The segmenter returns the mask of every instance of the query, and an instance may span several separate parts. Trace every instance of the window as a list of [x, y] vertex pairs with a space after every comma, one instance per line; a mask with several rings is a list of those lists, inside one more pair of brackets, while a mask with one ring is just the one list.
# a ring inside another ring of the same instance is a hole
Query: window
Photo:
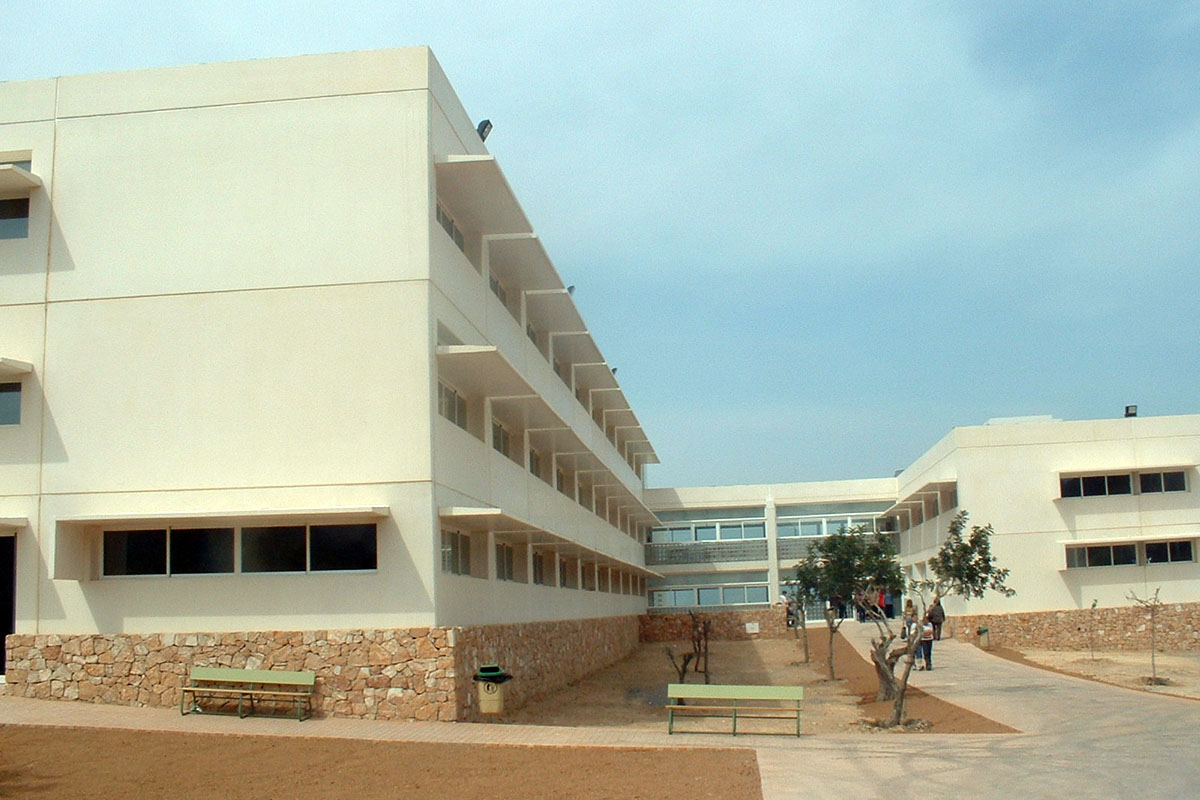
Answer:
[[28, 197], [22, 198], [0, 199], [0, 239], [22, 239], [28, 237], [29, 210], [30, 201]]
[[463, 233], [456, 224], [453, 218], [441, 203], [436, 203], [436, 219], [441, 226], [451, 238], [459, 249], [465, 253], [465, 241]]
[[721, 605], [721, 590], [718, 588], [700, 588], [698, 591], [698, 605], [704, 606]]
[[515, 548], [511, 545], [501, 543], [497, 543], [495, 547], [496, 553], [496, 576], [498, 580], [509, 581], [515, 580]]
[[541, 585], [546, 585], [546, 569], [545, 571], [546, 562], [545, 555], [540, 552], [535, 552], [532, 557], [533, 583]]
[[492, 444], [494, 449], [503, 455], [507, 456], [510, 450], [511, 440], [510, 434], [501, 423], [493, 420], [492, 431]]
[[768, 602], [768, 587], [764, 586], [746, 586], [747, 603], [764, 603]]
[[495, 276], [494, 274], [489, 274], [489, 285], [493, 293], [500, 301], [503, 305], [507, 306], [507, 293], [505, 288]]
[[16, 425], [20, 423], [21, 401], [21, 385], [18, 381], [13, 383], [0, 383], [0, 425]]
[[695, 536], [697, 541], [713, 541], [717, 540], [717, 529], [716, 525], [697, 525], [695, 529]]
[[307, 529], [303, 525], [243, 528], [241, 532], [241, 571], [245, 573], [272, 572], [305, 572], [307, 567]]
[[377, 568], [377, 544], [376, 525], [372, 523], [355, 525], [314, 525], [310, 527], [310, 570], [315, 571], [348, 571], [373, 570]]
[[234, 572], [234, 528], [205, 528], [203, 529], [171, 529], [169, 555], [170, 571], [172, 575], [203, 574], [226, 574]]
[[103, 535], [103, 575], [110, 576], [167, 575], [167, 531], [161, 529], [133, 531], [119, 530], [105, 531]]
[[1132, 476], [1128, 473], [1107, 475], [1095, 475], [1060, 478], [1060, 496], [1064, 498], [1112, 495], [1127, 495], [1132, 493]]
[[1140, 493], [1182, 492], [1186, 490], [1185, 476], [1183, 471], [1170, 471], [1166, 472], [1160, 472], [1140, 473], [1139, 478]]
[[1145, 543], [1146, 564], [1153, 564], [1194, 561], [1192, 540], [1169, 541]]
[[[377, 529], [375, 523], [330, 525], [250, 527], [238, 529], [230, 527], [105, 531], [102, 540], [102, 574], [106, 577], [153, 575], [257, 574], [275, 572], [357, 571], [377, 569]], [[240, 566], [235, 560], [235, 553], [240, 553]]]
[[471, 560], [470, 537], [465, 534], [454, 531], [442, 530], [442, 571], [459, 575], [471, 575]]
[[557, 490], [565, 493], [566, 481], [566, 476], [564, 470], [560, 468], [556, 468], [556, 483], [555, 485]]
[[538, 335], [536, 330], [531, 323], [527, 323], [526, 330], [526, 334], [530, 341], [537, 347], [538, 342]]
[[529, 452], [529, 467], [531, 474], [541, 478], [541, 457], [538, 451], [531, 449]]
[[1138, 561], [1136, 544], [1130, 543], [1121, 543], [1112, 545], [1071, 546], [1067, 548], [1067, 564], [1068, 568], [1136, 565]]
[[439, 381], [438, 386], [438, 410], [440, 415], [454, 423], [464, 430], [467, 430], [467, 408], [465, 399], [454, 389]]
[[569, 581], [569, 572], [568, 574], [569, 565], [568, 560], [559, 558], [559, 586], [566, 588], [574, 581]]
[[777, 527], [777, 535], [781, 538], [785, 538], [796, 537], [800, 535], [799, 527], [799, 523], [795, 522], [790, 522], [784, 523], [780, 522]]

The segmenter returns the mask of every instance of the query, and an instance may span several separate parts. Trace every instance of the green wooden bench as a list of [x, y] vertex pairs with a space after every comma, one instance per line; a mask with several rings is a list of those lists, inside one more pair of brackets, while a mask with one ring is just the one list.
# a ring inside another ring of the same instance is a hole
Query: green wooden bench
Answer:
[[[689, 717], [732, 717], [732, 735], [737, 735], [739, 718], [768, 719], [796, 719], [795, 734], [800, 737], [801, 727], [801, 703], [803, 699], [803, 686], [708, 685], [668, 684], [668, 734], [674, 733], [675, 716]], [[706, 702], [702, 705], [678, 705], [679, 700]], [[783, 704], [768, 706], [762, 703], [772, 700]]]
[[[202, 698], [214, 698], [237, 702], [237, 714], [240, 718], [256, 712], [256, 700], [265, 699], [275, 702], [294, 703], [297, 719], [301, 721], [311, 716], [311, 702], [315, 684], [315, 673], [277, 670], [254, 670], [217, 667], [192, 667], [189, 674], [189, 685], [181, 688], [180, 705], [181, 714], [202, 711], [198, 701]], [[187, 702], [189, 694], [192, 702]]]

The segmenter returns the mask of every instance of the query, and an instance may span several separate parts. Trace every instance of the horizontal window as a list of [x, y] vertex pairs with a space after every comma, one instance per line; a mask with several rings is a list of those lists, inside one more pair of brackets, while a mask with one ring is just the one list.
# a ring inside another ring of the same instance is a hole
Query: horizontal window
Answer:
[[1150, 542], [1145, 544], [1146, 563], [1151, 564], [1178, 562], [1188, 562], [1193, 561], [1193, 548], [1191, 540], [1174, 540], [1176, 541]]
[[1158, 542], [1134, 543], [1125, 543], [1067, 546], [1066, 551], [1067, 568], [1119, 566], [1193, 561], [1193, 545], [1191, 539]]
[[1137, 492], [1142, 494], [1186, 491], [1185, 471], [1156, 471], [1154, 472], [1124, 473], [1060, 477], [1060, 496], [1064, 498], [1121, 495], [1133, 494], [1136, 486]]
[[352, 571], [377, 569], [377, 527], [374, 523], [354, 524], [228, 528], [193, 528], [104, 531], [102, 539], [102, 575], [106, 577], [149, 575], [166, 576], [285, 572]]
[[708, 587], [655, 590], [650, 592], [650, 606], [655, 607], [666, 607], [685, 608], [703, 606], [758, 604], [768, 603], [768, 587], [764, 585], [746, 586]]
[[1144, 494], [1167, 492], [1182, 492], [1187, 490], [1184, 471], [1168, 471], [1166, 472], [1151, 472], [1139, 474], [1140, 492]]

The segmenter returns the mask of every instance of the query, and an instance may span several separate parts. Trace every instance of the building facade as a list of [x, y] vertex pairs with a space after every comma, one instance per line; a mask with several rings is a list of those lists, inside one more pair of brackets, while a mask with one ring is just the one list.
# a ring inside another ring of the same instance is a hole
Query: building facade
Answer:
[[14, 604], [8, 632], [51, 635], [445, 627], [631, 616], [646, 606], [642, 543], [654, 518], [642, 498], [644, 467], [657, 456], [510, 187], [428, 49], [412, 48], [62, 78], [0, 85], [0, 544], [0, 595]]
[[1044, 417], [993, 420], [984, 425], [956, 428], [894, 478], [781, 485], [648, 490], [646, 497], [664, 524], [652, 530], [645, 563], [663, 575], [650, 581], [651, 611], [722, 606], [754, 600], [769, 603], [814, 538], [842, 527], [881, 531], [893, 538], [907, 580], [930, 578], [927, 563], [944, 541], [952, 518], [962, 509], [969, 513], [969, 524], [993, 525], [992, 551], [999, 565], [1011, 571], [1008, 585], [1018, 593], [1010, 599], [992, 593], [968, 603], [952, 597], [945, 602], [950, 614], [1005, 614], [1073, 610], [1131, 605], [1130, 591], [1144, 597], [1158, 587], [1164, 604], [1200, 602], [1200, 497], [1196, 490], [1200, 460], [1200, 415], [1067, 421]]

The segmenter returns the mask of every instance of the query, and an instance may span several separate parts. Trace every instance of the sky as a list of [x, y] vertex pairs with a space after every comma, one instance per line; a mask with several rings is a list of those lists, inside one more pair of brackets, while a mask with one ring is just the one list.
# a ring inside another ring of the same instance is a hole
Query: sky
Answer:
[[611, 365], [662, 460], [647, 473], [652, 487], [890, 477], [952, 429], [998, 417], [1049, 414], [1062, 419], [1114, 418], [1136, 403], [1142, 416], [1200, 411], [1200, 2], [741, 3], [611, 2], [191, 2], [5, 0], [0, 80], [424, 44], [430, 45], [472, 118], [493, 120], [488, 149], [495, 155]]

